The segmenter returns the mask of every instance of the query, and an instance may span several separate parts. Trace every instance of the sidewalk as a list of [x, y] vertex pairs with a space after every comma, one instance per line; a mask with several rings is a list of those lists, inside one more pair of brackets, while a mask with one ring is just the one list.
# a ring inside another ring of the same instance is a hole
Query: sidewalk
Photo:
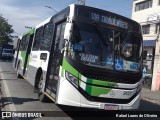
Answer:
[[151, 91], [151, 90], [144, 87], [142, 89], [142, 93], [141, 97], [144, 101], [145, 100], [158, 104], [160, 104], [160, 91]]

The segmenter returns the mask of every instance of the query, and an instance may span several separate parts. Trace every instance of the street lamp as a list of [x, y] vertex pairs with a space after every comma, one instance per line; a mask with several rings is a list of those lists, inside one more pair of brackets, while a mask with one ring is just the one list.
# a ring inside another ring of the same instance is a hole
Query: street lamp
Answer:
[[50, 6], [44, 6], [46, 7], [53, 10], [53, 11], [57, 13], [58, 11], [54, 9]]
[[31, 29], [33, 28], [29, 26], [25, 26], [25, 28], [30, 29]]
[[78, 0], [78, 1], [81, 5], [85, 5], [85, 1], [87, 0]]

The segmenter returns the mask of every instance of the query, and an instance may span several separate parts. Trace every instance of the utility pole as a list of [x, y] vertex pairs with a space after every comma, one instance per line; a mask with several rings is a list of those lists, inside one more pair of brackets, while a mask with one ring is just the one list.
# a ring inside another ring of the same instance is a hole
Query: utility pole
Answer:
[[81, 5], [85, 5], [85, 1], [87, 0], [78, 0], [78, 1]]

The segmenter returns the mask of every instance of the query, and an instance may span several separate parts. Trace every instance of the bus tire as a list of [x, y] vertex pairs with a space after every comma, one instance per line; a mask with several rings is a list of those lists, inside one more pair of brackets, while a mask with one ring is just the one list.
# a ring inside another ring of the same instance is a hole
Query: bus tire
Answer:
[[44, 82], [43, 77], [41, 73], [40, 79], [38, 85], [38, 97], [41, 102], [47, 102], [48, 101], [48, 97], [44, 94], [45, 80]]
[[22, 77], [19, 73], [20, 61], [17, 66], [17, 78], [22, 78]]
[[38, 85], [41, 78], [42, 72], [41, 68], [40, 70], [39, 68], [38, 70], [35, 77], [34, 89], [34, 93], [38, 93]]

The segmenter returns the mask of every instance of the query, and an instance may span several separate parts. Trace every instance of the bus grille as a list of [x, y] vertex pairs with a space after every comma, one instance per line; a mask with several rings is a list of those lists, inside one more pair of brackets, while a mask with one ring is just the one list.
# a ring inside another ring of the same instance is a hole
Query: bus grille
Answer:
[[84, 89], [79, 88], [82, 95], [88, 100], [94, 102], [110, 103], [125, 104], [129, 103], [137, 96], [139, 92], [135, 93], [131, 98], [127, 99], [122, 99], [108, 98], [97, 97], [89, 95], [88, 93], [83, 90]]
[[116, 74], [112, 75], [103, 75], [89, 74], [83, 73], [84, 76], [88, 78], [93, 79], [105, 81], [112, 82], [120, 83], [129, 84], [134, 84], [138, 82], [139, 80], [140, 82], [140, 77], [137, 78], [137, 77], [128, 76], [120, 77], [120, 74], [118, 77]]

